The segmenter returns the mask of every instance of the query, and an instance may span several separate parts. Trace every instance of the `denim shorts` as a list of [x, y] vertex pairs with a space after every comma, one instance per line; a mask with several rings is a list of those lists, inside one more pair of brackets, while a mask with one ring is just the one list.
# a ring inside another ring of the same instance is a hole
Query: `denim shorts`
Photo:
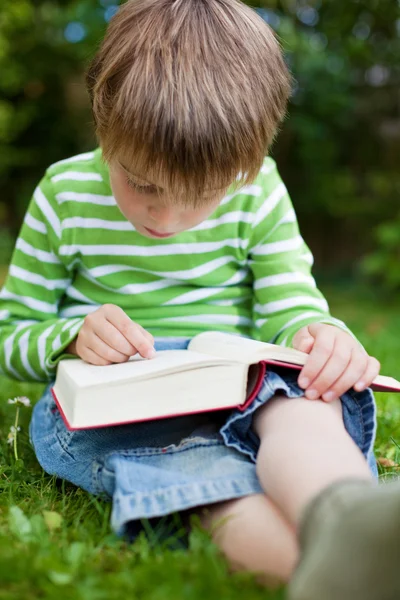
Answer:
[[[67, 480], [89, 492], [112, 500], [111, 526], [117, 534], [125, 534], [129, 523], [142, 519], [149, 519], [217, 502], [263, 492], [257, 477], [255, 464], [259, 443], [258, 437], [252, 428], [253, 413], [279, 391], [292, 399], [301, 396], [303, 392], [296, 383], [298, 372], [277, 367], [268, 370], [258, 397], [246, 411], [226, 411], [86, 430], [70, 431], [66, 428], [50, 392], [50, 386], [34, 408], [30, 425], [30, 439], [39, 462], [45, 471]], [[361, 393], [349, 392], [342, 397], [343, 417], [346, 429], [365, 456], [373, 473], [377, 474], [373, 450], [376, 426], [374, 397], [369, 389]], [[156, 350], [186, 349], [189, 340], [181, 338], [161, 338], [156, 341]]]

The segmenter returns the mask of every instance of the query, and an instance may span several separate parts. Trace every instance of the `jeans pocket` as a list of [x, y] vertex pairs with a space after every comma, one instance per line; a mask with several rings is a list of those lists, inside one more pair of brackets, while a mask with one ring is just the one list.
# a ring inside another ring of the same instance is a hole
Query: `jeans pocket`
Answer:
[[74, 431], [69, 431], [64, 422], [60, 412], [56, 404], [52, 405], [49, 405], [49, 409], [52, 414], [54, 420], [54, 424], [56, 436], [62, 448], [68, 453], [74, 433]]

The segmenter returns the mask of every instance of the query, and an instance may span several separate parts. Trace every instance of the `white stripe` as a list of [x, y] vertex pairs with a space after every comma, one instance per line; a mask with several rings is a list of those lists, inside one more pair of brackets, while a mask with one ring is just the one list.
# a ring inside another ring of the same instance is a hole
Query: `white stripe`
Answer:
[[304, 261], [308, 264], [312, 266], [314, 263], [314, 258], [311, 252], [307, 252], [301, 255], [300, 254], [299, 260], [303, 260]]
[[63, 326], [61, 330], [61, 332], [63, 332], [69, 329], [76, 324], [81, 322], [81, 319], [75, 318], [76, 319], [67, 320], [65, 324]]
[[43, 321], [38, 320], [24, 319], [23, 320], [19, 319], [18, 320], [14, 320], [10, 322], [11, 325], [15, 325], [27, 327], [33, 325], [35, 325], [42, 322]]
[[242, 297], [239, 297], [234, 299], [222, 300], [212, 300], [206, 303], [207, 305], [218, 306], [232, 306], [236, 305], [241, 304], [253, 298], [251, 297], [253, 296], [246, 296]]
[[65, 159], [58, 161], [51, 166], [60, 165], [71, 163], [77, 161], [83, 161], [90, 160], [94, 158], [94, 152], [92, 151], [84, 153]]
[[255, 290], [264, 288], [295, 283], [304, 283], [314, 288], [316, 287], [315, 279], [311, 276], [302, 273], [290, 272], [288, 273], [282, 273], [274, 275], [263, 277], [255, 281], [254, 288]]
[[267, 255], [276, 254], [280, 253], [287, 252], [299, 249], [304, 243], [303, 238], [299, 235], [295, 236], [295, 237], [285, 240], [263, 244], [256, 246], [252, 249], [252, 254], [257, 256], [260, 255]]
[[[275, 225], [274, 227], [270, 228], [266, 235], [261, 242], [259, 242], [257, 246], [254, 247], [258, 248], [277, 233], [275, 233], [283, 224], [296, 223], [297, 221], [296, 215], [293, 208], [290, 208], [287, 212]], [[252, 251], [252, 249], [249, 249], [250, 254]]]
[[270, 161], [265, 161], [260, 170], [261, 173], [265, 175], [267, 175], [272, 172], [276, 168], [276, 164], [274, 162]]
[[253, 321], [246, 317], [238, 316], [234, 315], [214, 314], [206, 314], [204, 315], [182, 316], [178, 317], [164, 318], [160, 319], [160, 321], [177, 322], [186, 322], [203, 323], [223, 325], [246, 325], [253, 326]]
[[64, 180], [83, 181], [104, 181], [101, 175], [97, 173], [90, 173], [92, 172], [87, 173], [75, 171], [66, 171], [68, 172], [61, 173], [50, 178], [52, 182], [56, 182]]
[[46, 234], [47, 232], [47, 228], [45, 224], [38, 220], [29, 213], [28, 212], [25, 218], [25, 224], [29, 226], [32, 229], [39, 232], [39, 233]]
[[202, 288], [193, 290], [182, 294], [162, 304], [165, 305], [180, 305], [192, 303], [199, 301], [225, 291], [229, 286], [236, 285], [246, 277], [248, 273], [248, 269], [240, 269], [232, 277], [217, 287]]
[[284, 184], [280, 183], [270, 194], [267, 198], [262, 204], [256, 214], [254, 220], [254, 226], [258, 225], [262, 221], [267, 217], [278, 204], [283, 197], [287, 194], [287, 190]]
[[56, 351], [61, 345], [61, 334], [58, 334], [56, 338], [53, 340], [52, 347], [52, 351]]
[[153, 272], [131, 266], [125, 265], [102, 265], [98, 267], [93, 267], [87, 270], [87, 273], [94, 277], [96, 279], [99, 277], [101, 277], [115, 274], [116, 273], [128, 271], [135, 271], [148, 272], [153, 274]]
[[6, 367], [6, 372], [11, 375], [15, 378], [19, 380], [23, 380], [23, 378], [11, 365], [11, 360], [12, 352], [14, 344], [14, 340], [17, 334], [16, 330], [12, 335], [8, 337], [4, 343], [4, 347]]
[[329, 310], [327, 303], [324, 299], [313, 298], [309, 296], [296, 296], [271, 302], [261, 305], [255, 303], [254, 310], [263, 315], [270, 314], [297, 307], [316, 307], [326, 312]]
[[120, 245], [60, 245], [59, 252], [61, 256], [69, 256], [76, 253], [88, 256], [100, 255], [113, 256], [162, 256], [196, 254], [216, 251], [228, 246], [231, 247], [245, 249], [248, 243], [248, 239], [234, 238], [216, 242], [205, 242], [148, 246]]
[[96, 305], [96, 307], [99, 307], [100, 305], [91, 299], [86, 296], [78, 290], [72, 285], [67, 288], [66, 293], [68, 297], [83, 303], [85, 304]]
[[120, 272], [127, 271], [138, 271], [148, 273], [162, 277], [168, 277], [181, 280], [186, 280], [207, 275], [230, 262], [236, 261], [236, 258], [232, 256], [224, 256], [212, 260], [191, 269], [176, 271], [152, 271], [125, 265], [106, 265], [92, 268], [87, 271], [96, 278], [98, 277], [110, 275]]
[[4, 310], [0, 310], [0, 321], [3, 321], [9, 319], [10, 315], [10, 311], [3, 309]]
[[38, 349], [39, 362], [42, 369], [45, 373], [49, 373], [46, 364], [46, 343], [48, 338], [58, 324], [59, 323], [54, 323], [56, 324], [51, 325], [39, 336], [37, 345]]
[[60, 238], [61, 234], [61, 227], [59, 219], [54, 210], [51, 206], [49, 202], [39, 187], [37, 187], [34, 193], [35, 200], [43, 215], [48, 221], [57, 237]]
[[255, 322], [255, 324], [257, 328], [261, 328], [268, 320], [267, 318], [260, 318], [262, 319], [257, 319]]
[[227, 287], [231, 286], [236, 285], [244, 280], [247, 276], [249, 272], [249, 270], [246, 266], [246, 268], [240, 269], [235, 272], [233, 276], [221, 284], [221, 286]]
[[115, 292], [118, 292], [124, 294], [132, 295], [137, 294], [153, 291], [170, 287], [181, 285], [181, 281], [170, 279], [164, 279], [147, 283], [135, 284], [128, 284], [120, 288], [115, 290], [109, 289]]
[[250, 212], [238, 211], [233, 211], [223, 215], [219, 218], [206, 220], [201, 223], [188, 231], [197, 231], [210, 229], [224, 224], [231, 223], [239, 223], [243, 222], [248, 223], [252, 223], [254, 216], [254, 214]]
[[74, 325], [71, 329], [70, 334], [72, 338], [74, 338], [76, 333], [79, 331], [82, 326], [82, 322], [78, 322], [78, 323]]
[[106, 206], [116, 206], [116, 201], [112, 195], [105, 195], [85, 193], [81, 193], [69, 191], [64, 192], [56, 193], [56, 198], [59, 203], [70, 201]]
[[[53, 341], [52, 346], [52, 351], [56, 351], [60, 348], [62, 343], [61, 340], [61, 333], [66, 331], [66, 330], [70, 329], [69, 336], [73, 338], [77, 328], [79, 329], [81, 327], [82, 323], [81, 319], [72, 319], [74, 320], [69, 320], [65, 323], [61, 329], [61, 331]], [[50, 366], [47, 359], [46, 366]]]
[[128, 284], [120, 288], [116, 288], [109, 286], [92, 276], [89, 270], [82, 269], [81, 274], [89, 281], [97, 286], [114, 294], [119, 293], [131, 295], [152, 291], [178, 285], [181, 285], [181, 281], [173, 279], [158, 279], [158, 280], [146, 283]]
[[[332, 317], [329, 318], [325, 317], [319, 313], [307, 312], [309, 313], [304, 313], [297, 318], [295, 318], [288, 322], [276, 335], [274, 339], [276, 339], [279, 335], [281, 333], [291, 325], [298, 321], [305, 320], [307, 321], [304, 326], [311, 324], [309, 320], [310, 317], [318, 317], [318, 321], [314, 320], [311, 322], [315, 322], [332, 325], [336, 326], [342, 329], [351, 335], [355, 339], [358, 341], [356, 337], [347, 327], [344, 322]], [[287, 341], [288, 336], [287, 335], [284, 341]], [[281, 345], [284, 343], [282, 342], [279, 344]]]
[[41, 380], [40, 376], [35, 372], [30, 364], [28, 355], [30, 331], [28, 330], [23, 334], [19, 340], [18, 344], [22, 363], [25, 369], [33, 379], [37, 380]]
[[298, 315], [287, 322], [276, 334], [273, 339], [276, 340], [282, 332], [289, 328], [290, 326], [294, 324], [302, 321], [305, 320], [309, 322], [309, 319], [317, 317], [321, 320], [322, 316], [321, 313], [318, 313], [314, 311], [308, 311]]
[[25, 328], [29, 326], [29, 325], [23, 322], [17, 325], [13, 333], [5, 340], [4, 345], [4, 352], [6, 368], [6, 371], [14, 377], [22, 381], [23, 377], [12, 367], [11, 362], [12, 354], [14, 347], [14, 342], [15, 338], [20, 330]]
[[126, 231], [136, 231], [133, 225], [128, 221], [112, 221], [101, 219], [94, 218], [74, 217], [63, 219], [61, 226], [63, 230], [72, 228], [99, 229], [113, 230]]
[[260, 185], [250, 184], [252, 185], [247, 185], [231, 194], [224, 197], [221, 202], [219, 206], [225, 205], [233, 199], [240, 195], [244, 195], [258, 197], [263, 194], [263, 189]]
[[180, 295], [168, 301], [163, 303], [163, 306], [172, 305], [182, 305], [196, 302], [212, 296], [217, 294], [226, 289], [217, 287], [215, 288], [202, 288], [190, 291]]
[[[70, 326], [74, 323], [74, 325], [71, 329], [70, 334], [71, 339], [74, 339], [75, 335], [82, 325], [80, 319], [78, 323], [74, 322], [67, 324]], [[61, 333], [57, 335], [57, 337], [53, 340], [52, 347], [52, 351], [54, 352], [60, 349], [61, 345], [62, 345], [61, 338]], [[46, 366], [50, 367], [49, 361], [47, 359]], [[63, 351], [67, 352], [67, 348]], [[62, 330], [63, 331], [64, 327]]]
[[9, 271], [10, 275], [16, 278], [30, 283], [44, 287], [49, 290], [61, 289], [65, 289], [71, 281], [67, 279], [49, 280], [39, 274], [33, 273], [22, 268], [12, 264]]
[[73, 305], [75, 306], [68, 307], [60, 310], [60, 317], [64, 318], [77, 317], [75, 316], [83, 317], [93, 312], [98, 309], [98, 305]]
[[105, 290], [109, 291], [113, 294], [119, 293], [129, 295], [136, 295], [142, 293], [155, 291], [175, 286], [180, 286], [183, 282], [173, 279], [161, 279], [147, 283], [127, 284], [120, 288], [116, 288], [107, 285], [95, 278], [87, 271], [82, 270], [81, 274], [91, 282]]
[[49, 252], [38, 249], [26, 242], [21, 238], [19, 238], [16, 245], [16, 248], [25, 254], [32, 257], [36, 258], [38, 261], [55, 264], [60, 264], [60, 260], [58, 258], [53, 252]]
[[38, 311], [46, 313], [56, 314], [58, 308], [54, 305], [31, 297], [25, 296], [21, 296], [17, 294], [10, 292], [6, 289], [3, 289], [0, 296], [3, 299], [13, 300], [18, 303]]
[[287, 336], [281, 341], [280, 346], [285, 347], [287, 346], [288, 336]]
[[291, 208], [284, 216], [279, 222], [278, 225], [279, 225], [296, 222], [297, 221], [296, 216], [296, 214], [293, 208]]
[[[82, 270], [81, 274], [91, 282], [113, 293], [119, 293], [133, 295], [146, 292], [150, 292], [175, 286], [180, 286], [182, 283], [182, 279], [188, 279], [200, 273], [193, 273], [194, 269], [188, 271], [176, 272], [151, 272], [140, 269], [135, 270], [142, 271], [163, 277], [166, 275], [173, 275], [178, 274], [178, 276], [185, 275], [181, 279], [165, 278], [147, 283], [127, 284], [119, 288], [115, 288], [107, 285], [101, 282], [92, 275], [91, 270]], [[225, 289], [225, 286], [232, 285], [241, 281], [248, 275], [248, 268], [237, 271], [227, 282], [222, 282], [218, 288], [212, 288], [216, 293]], [[217, 261], [212, 261], [213, 271]], [[172, 299], [168, 304], [174, 302]], [[205, 264], [200, 266], [204, 268]], [[115, 267], [119, 270], [118, 266]], [[96, 266], [94, 269], [98, 269]], [[192, 291], [188, 293], [192, 294]], [[181, 302], [176, 302], [180, 304]]]

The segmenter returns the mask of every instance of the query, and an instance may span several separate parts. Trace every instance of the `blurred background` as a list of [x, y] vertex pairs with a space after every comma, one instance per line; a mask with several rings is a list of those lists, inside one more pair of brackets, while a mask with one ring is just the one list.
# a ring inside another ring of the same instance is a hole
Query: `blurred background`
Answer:
[[[295, 81], [288, 116], [272, 150], [295, 205], [301, 229], [316, 258], [314, 272], [333, 314], [346, 322], [370, 354], [376, 356], [382, 364], [382, 373], [400, 379], [400, 172], [400, 0], [251, 0], [252, 4], [277, 33]], [[123, 0], [0, 0], [0, 285], [3, 280], [24, 213], [34, 189], [47, 167], [53, 162], [93, 148], [96, 144], [88, 98], [84, 86], [84, 70], [99, 44], [108, 23]], [[1, 400], [26, 394], [33, 402], [41, 396], [42, 385], [12, 381], [0, 375], [0, 485], [8, 494], [0, 494], [0, 571], [11, 598], [34, 598], [36, 588], [41, 598], [75, 598], [77, 570], [65, 562], [71, 554], [67, 539], [104, 539], [108, 518], [92, 528], [93, 517], [81, 518], [86, 505], [97, 515], [93, 500], [74, 499], [81, 492], [72, 490], [66, 502], [63, 490], [42, 476], [28, 441], [29, 412], [22, 416], [22, 455], [26, 465], [18, 474], [6, 439], [11, 426], [15, 426], [15, 411]], [[42, 548], [15, 540], [5, 507], [16, 502], [36, 513], [43, 506], [66, 515], [66, 523], [79, 522], [60, 548], [44, 544]], [[398, 394], [377, 394], [379, 424], [376, 450], [380, 471], [385, 478], [400, 476], [400, 404]], [[139, 579], [115, 574], [126, 555], [117, 549], [115, 561], [108, 550], [105, 555], [111, 583], [104, 583], [104, 568], [96, 582], [91, 550], [87, 551], [88, 584], [82, 582], [85, 597], [92, 597], [96, 585], [101, 597], [116, 597], [110, 586], [140, 585], [146, 576]], [[135, 570], [152, 553], [140, 550], [135, 556]], [[207, 568], [198, 557], [200, 573]], [[182, 580], [171, 570], [173, 582]], [[222, 595], [228, 590], [222, 580]]]
[[[272, 150], [295, 205], [303, 234], [315, 255], [317, 276], [330, 281], [366, 281], [390, 296], [400, 288], [400, 0], [266, 0], [251, 3], [279, 36], [295, 80], [288, 117]], [[6, 266], [31, 193], [48, 164], [94, 147], [95, 140], [83, 75], [86, 65], [98, 46], [108, 22], [118, 8], [119, 0], [0, 0], [0, 263]]]

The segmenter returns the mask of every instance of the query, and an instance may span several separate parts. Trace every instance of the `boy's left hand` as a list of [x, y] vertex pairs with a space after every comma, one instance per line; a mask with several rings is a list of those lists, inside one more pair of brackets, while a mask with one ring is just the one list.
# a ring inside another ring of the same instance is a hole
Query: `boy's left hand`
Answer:
[[335, 326], [321, 323], [314, 323], [300, 329], [294, 336], [292, 344], [293, 348], [308, 353], [309, 357], [299, 376], [298, 382], [299, 386], [306, 390], [305, 396], [312, 400], [320, 398], [327, 402], [335, 400], [352, 388], [357, 391], [361, 391], [367, 388], [379, 373], [380, 365], [376, 359], [369, 356], [360, 343], [349, 334]]

